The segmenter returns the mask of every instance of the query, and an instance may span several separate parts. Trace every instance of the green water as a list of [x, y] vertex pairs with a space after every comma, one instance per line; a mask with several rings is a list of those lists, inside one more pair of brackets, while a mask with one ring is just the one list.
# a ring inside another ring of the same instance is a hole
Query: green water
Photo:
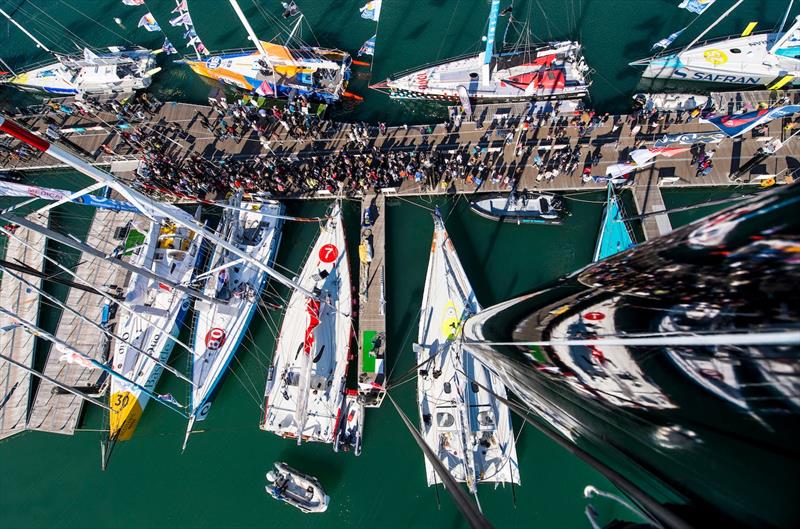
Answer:
[[[82, 431], [72, 438], [29, 431], [0, 443], [0, 527], [281, 527], [464, 527], [464, 523], [443, 489], [439, 489], [439, 508], [435, 489], [426, 487], [423, 457], [387, 400], [381, 409], [367, 411], [363, 455], [334, 454], [329, 446], [296, 444], [258, 430], [260, 397], [280, 315], [272, 312], [255, 319], [200, 433], [193, 434], [185, 454], [179, 453], [186, 422], [167, 408], [150, 404], [132, 441], [117, 445], [106, 473], [100, 470], [99, 431], [104, 421], [99, 409], [87, 409], [80, 426]], [[489, 305], [538, 286], [589, 262], [605, 193], [580, 193], [581, 202], [570, 202], [574, 214], [560, 227], [497, 224], [470, 214], [464, 198], [389, 202], [387, 206], [387, 243], [388, 355], [395, 381], [414, 366], [410, 345], [415, 336], [432, 230], [429, 208], [440, 204], [449, 230], [482, 304]], [[612, 489], [605, 479], [527, 425], [520, 434], [518, 448], [522, 486], [516, 489], [516, 508], [510, 488], [481, 487], [480, 498], [485, 513], [497, 527], [584, 527], [582, 488], [589, 483]], [[266, 496], [264, 474], [273, 460], [284, 460], [319, 477], [331, 497], [331, 507], [324, 515], [305, 515]], [[287, 223], [277, 263], [290, 270], [298, 270], [317, 231], [316, 225]], [[89, 210], [71, 205], [54, 211], [51, 226], [79, 233], [86, 229]], [[392, 390], [392, 395], [414, 422], [418, 419], [414, 381]], [[185, 402], [189, 389], [174, 377], [164, 375], [156, 391], [171, 394]], [[359, 209], [356, 202], [345, 203], [352, 259], [355, 255]], [[328, 205], [321, 202], [289, 202], [290, 214], [309, 215], [321, 214]], [[74, 187], [80, 179], [66, 171], [42, 177], [39, 182]], [[187, 368], [187, 353], [176, 352], [170, 362], [179, 368]], [[42, 326], [53, 328], [57, 315], [43, 311]], [[601, 502], [604, 518], [624, 514]], [[270, 290], [267, 297], [273, 301], [287, 292]], [[47, 350], [39, 348], [37, 362], [41, 366]], [[57, 252], [66, 264], [71, 258]], [[181, 338], [189, 340], [187, 328]]]
[[[344, 105], [333, 113], [341, 119], [423, 122], [441, 118], [444, 112], [437, 105], [390, 101], [386, 95], [367, 89], [368, 83], [379, 81], [395, 72], [480, 49], [488, 12], [488, 0], [384, 0], [380, 24], [360, 18], [358, 9], [367, 0], [297, 0], [307, 20], [302, 35], [305, 42], [343, 49], [354, 54], [377, 31], [377, 44], [373, 67], [354, 66], [351, 90], [366, 98], [361, 105]], [[638, 86], [641, 72], [627, 63], [648, 55], [652, 44], [687, 24], [694, 15], [676, 8], [678, 0], [516, 0], [514, 10], [516, 19], [528, 22], [537, 40], [578, 39], [583, 43], [587, 62], [595, 70], [591, 92], [592, 104], [602, 112], [622, 112], [629, 109], [630, 96], [648, 85]], [[159, 49], [165, 35], [135, 27], [147, 8], [125, 6], [118, 0], [49, 0], [34, 2], [0, 0], [0, 6], [7, 10], [24, 4], [15, 17], [54, 50], [75, 51], [69, 40], [102, 46], [133, 43]], [[220, 0], [189, 0], [189, 6], [199, 35], [210, 50], [247, 47], [247, 36], [229, 4]], [[195, 75], [185, 66], [167, 63], [152, 87], [160, 99], [204, 102], [213, 84]], [[708, 37], [740, 33], [749, 21], [760, 21], [758, 31], [778, 25], [788, 4], [782, 0], [749, 0], [709, 33]], [[0, 56], [14, 69], [48, 57], [5, 20], [0, 22], [3, 39]], [[281, 9], [279, 0], [240, 0], [241, 6], [258, 35], [266, 39], [278, 36]], [[169, 25], [171, 1], [146, 3], [180, 53], [191, 51], [183, 46], [182, 30]], [[734, 2], [721, 0], [674, 43], [686, 44]], [[669, 88], [685, 91], [711, 87], [686, 84]], [[502, 38], [507, 22], [502, 18], [498, 30], [498, 41]], [[2, 89], [0, 99], [14, 99], [8, 89]], [[508, 32], [508, 41], [516, 41], [517, 31]], [[123, 28], [113, 21], [118, 16]]]

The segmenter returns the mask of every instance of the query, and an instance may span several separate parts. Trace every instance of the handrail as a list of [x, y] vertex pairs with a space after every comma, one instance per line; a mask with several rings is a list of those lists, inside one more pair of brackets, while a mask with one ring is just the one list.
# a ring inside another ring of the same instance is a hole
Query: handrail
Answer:
[[[696, 49], [716, 42], [720, 42], [736, 38], [744, 38], [739, 35], [729, 35], [725, 36], [717, 37], [705, 40], [693, 46], [689, 49]], [[675, 48], [670, 49], [666, 49], [647, 58], [634, 61], [634, 63], [639, 63], [645, 61], [651, 61], [655, 59], [665, 58], [671, 55], [675, 55], [679, 50]], [[749, 36], [769, 34], [773, 32], [770, 30], [764, 30], [752, 33]]]
[[[481, 52], [472, 52], [419, 65], [402, 70], [389, 75], [388, 80], [395, 81], [404, 76], [416, 71], [457, 61], [469, 58], [475, 57]], [[508, 46], [499, 50], [494, 54], [497, 56], [510, 52], [522, 50], [534, 50], [548, 46], [558, 44], [564, 42], [569, 42], [579, 44], [574, 41], [548, 41], [540, 44], [533, 44], [522, 47], [512, 47]]]

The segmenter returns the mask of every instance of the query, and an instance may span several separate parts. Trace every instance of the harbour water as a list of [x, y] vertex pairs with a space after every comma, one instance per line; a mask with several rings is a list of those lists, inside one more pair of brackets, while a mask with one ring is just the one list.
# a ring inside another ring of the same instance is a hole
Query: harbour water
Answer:
[[[191, 437], [186, 453], [179, 453], [186, 422], [177, 414], [151, 403], [132, 440], [116, 447], [107, 472], [100, 472], [99, 430], [104, 426], [101, 412], [88, 408], [75, 438], [25, 432], [0, 444], [0, 527], [464, 527], [465, 523], [443, 490], [425, 487], [423, 457], [387, 400], [381, 409], [367, 411], [363, 455], [334, 454], [328, 446], [299, 446], [260, 431], [257, 427], [265, 376], [281, 315], [264, 309], [263, 316], [256, 318], [206, 420]], [[409, 380], [390, 393], [413, 421], [417, 423], [411, 344], [415, 336], [432, 229], [429, 210], [438, 204], [447, 220], [447, 227], [482, 304], [486, 306], [528, 291], [590, 262], [605, 193], [593, 192], [575, 194], [569, 202], [572, 214], [562, 226], [519, 226], [493, 223], [469, 213], [465, 198], [426, 198], [389, 201], [387, 209], [387, 284], [390, 381]], [[517, 2], [517, 17], [527, 12], [539, 38], [580, 38], [586, 47], [587, 60], [598, 72], [592, 90], [592, 103], [602, 111], [625, 111], [638, 82], [638, 73], [625, 64], [645, 53], [652, 43], [686, 24], [692, 16], [661, 0], [550, 0], [538, 2]], [[606, 479], [515, 417], [522, 484], [515, 490], [480, 488], [482, 509], [496, 527], [587, 527], [582, 490], [588, 484], [613, 491]], [[372, 80], [378, 80], [395, 71], [476, 49], [485, 23], [484, 0], [384, 0]], [[142, 45], [160, 46], [163, 35], [134, 29], [145, 8], [126, 7], [116, 0], [57, 1], [47, 12], [81, 38], [96, 46], [120, 43], [120, 38], [83, 18], [78, 9], [128, 39]], [[299, 2], [321, 44], [354, 51], [375, 32], [375, 23], [358, 18], [361, 0]], [[266, 497], [264, 474], [274, 460], [282, 460], [320, 478], [332, 500], [325, 515], [308, 516]], [[427, 121], [439, 115], [435, 107], [390, 103], [385, 96], [367, 90], [369, 68], [355, 69], [352, 90], [367, 97], [364, 103], [350, 110], [338, 109], [339, 118], [391, 121]], [[244, 32], [226, 3], [213, 0], [189, 0], [194, 22], [207, 47], [216, 50], [247, 45]], [[169, 66], [153, 86], [161, 100], [203, 101], [211, 88], [183, 66]], [[287, 224], [277, 262], [290, 271], [298, 271], [316, 232], [316, 224]], [[769, 27], [781, 19], [784, 1], [751, 2], [719, 26], [715, 34], [735, 33], [757, 18]], [[43, 58], [21, 34], [3, 24], [2, 57], [14, 67]], [[87, 211], [68, 204], [54, 213], [54, 223], [79, 236], [86, 227]], [[276, 32], [253, 2], [241, 2], [258, 33], [268, 37]], [[156, 390], [186, 402], [189, 388], [166, 374]], [[147, 3], [177, 46], [181, 33], [168, 25], [169, 5]], [[308, 216], [323, 213], [325, 202], [289, 202], [289, 213]], [[346, 203], [352, 260], [357, 239], [358, 203]], [[79, 177], [70, 171], [44, 176], [43, 181], [76, 188]], [[594, 500], [604, 519], [632, 516], [610, 503]], [[61, 30], [39, 13], [30, 26], [53, 37]], [[66, 263], [74, 263], [75, 255], [51, 244], [49, 251]], [[58, 316], [56, 311], [42, 310], [42, 326], [52, 329]], [[185, 370], [187, 354], [176, 350], [170, 363]], [[279, 18], [278, 1], [257, 4]], [[280, 290], [266, 296], [274, 302], [287, 293]], [[692, 218], [672, 216], [674, 227]], [[37, 364], [42, 365], [46, 349], [38, 348]], [[65, 296], [65, 288], [49, 285], [53, 292]], [[38, 13], [28, 5], [22, 9], [31, 16]], [[119, 17], [125, 28], [117, 27], [112, 18]], [[20, 3], [0, 0], [4, 8]], [[705, 201], [706, 194], [685, 200]]]
[[[484, 0], [384, 0], [379, 23], [359, 18], [359, 8], [366, 0], [297, 1], [306, 18], [301, 36], [308, 43], [341, 48], [355, 55], [363, 43], [377, 32], [376, 52], [372, 67], [354, 66], [350, 90], [366, 99], [360, 104], [345, 103], [331, 113], [340, 119], [400, 122], [426, 122], [443, 117], [444, 111], [438, 105], [390, 101], [385, 95], [368, 89], [368, 85], [399, 71], [482, 49], [481, 37], [485, 32], [488, 3]], [[627, 63], [648, 55], [652, 44], [687, 25], [695, 15], [675, 7], [679, 2], [660, 0], [515, 0], [513, 11], [519, 27], [527, 22], [536, 40], [578, 39], [583, 45], [587, 63], [594, 69], [590, 103], [601, 112], [625, 112], [630, 108], [630, 95], [650, 86], [639, 82], [641, 72]], [[70, 42], [99, 46], [136, 44], [156, 49], [162, 46], [165, 34], [137, 28], [138, 19], [150, 10], [180, 54], [192, 51], [183, 45], [182, 29], [169, 26], [173, 2], [147, 2], [145, 7], [124, 6], [119, 0], [50, 0], [45, 3], [2, 0], [0, 6], [10, 11], [21, 4], [14, 17], [56, 51], [77, 51]], [[248, 47], [247, 35], [228, 3], [217, 0], [188, 0], [196, 31], [210, 51]], [[155, 79], [152, 89], [160, 99], [204, 102], [214, 85], [198, 77], [185, 66], [169, 63]], [[759, 21], [758, 32], [778, 25], [788, 5], [784, 0], [748, 0], [704, 38], [740, 33], [749, 21]], [[3, 39], [0, 55], [14, 70], [49, 57], [4, 20], [0, 23]], [[286, 26], [279, 0], [243, 0], [239, 2], [257, 34], [268, 40], [281, 33], [278, 24]], [[685, 46], [733, 2], [722, 1], [713, 6], [674, 43]], [[696, 84], [665, 87], [676, 90], [721, 88], [721, 84], [704, 86]], [[507, 41], [514, 43], [519, 33], [514, 27], [507, 32]], [[498, 28], [498, 40], [505, 33], [506, 17]], [[0, 98], [18, 97], [3, 88]], [[369, 56], [355, 57], [369, 63]]]
[[[282, 315], [265, 309], [256, 317], [205, 422], [196, 427], [185, 453], [179, 453], [186, 423], [180, 416], [154, 403], [148, 407], [132, 441], [117, 445], [107, 471], [100, 471], [99, 431], [104, 421], [100, 410], [88, 408], [75, 438], [28, 432], [0, 443], [0, 527], [252, 527], [296, 525], [302, 527], [462, 527], [466, 525], [444, 490], [426, 487], [423, 457], [387, 400], [382, 408], [367, 412], [363, 455], [334, 454], [328, 445], [297, 445], [261, 431], [257, 427], [266, 370], [275, 342], [275, 330]], [[572, 214], [562, 226], [520, 226], [490, 222], [471, 213], [465, 198], [390, 199], [387, 206], [387, 285], [390, 380], [400, 384], [390, 392], [408, 416], [417, 422], [411, 343], [415, 337], [432, 230], [430, 209], [438, 205], [480, 302], [489, 305], [534, 288], [586, 264], [590, 261], [602, 209], [603, 192], [574, 193], [568, 201]], [[583, 489], [588, 484], [614, 490], [598, 473], [515, 417], [522, 484], [517, 489], [480, 487], [482, 509], [497, 527], [585, 527]], [[269, 499], [263, 490], [264, 474], [274, 460], [283, 460], [319, 477], [331, 498], [331, 508], [323, 515], [309, 516]], [[316, 224], [287, 223], [277, 263], [290, 271], [298, 271], [318, 228]], [[80, 236], [86, 228], [89, 209], [67, 204], [53, 212], [56, 227]], [[351, 201], [345, 205], [351, 259], [355, 259], [359, 204]], [[170, 393], [184, 403], [188, 397], [188, 386], [168, 374], [163, 376], [156, 392]], [[288, 205], [289, 214], [311, 216], [323, 213], [329, 203], [292, 201]], [[66, 170], [37, 178], [38, 183], [77, 186], [82, 177]], [[64, 264], [75, 263], [75, 255], [50, 245], [49, 252]], [[596, 499], [604, 518], [630, 515]], [[40, 323], [51, 330], [56, 323], [57, 311], [43, 309]], [[188, 368], [187, 353], [176, 351], [170, 363], [180, 369]], [[270, 288], [264, 300], [275, 302], [287, 292]], [[65, 288], [50, 284], [53, 294], [65, 296]], [[37, 348], [38, 363], [42, 362], [47, 349]], [[188, 328], [181, 338], [189, 340]]]

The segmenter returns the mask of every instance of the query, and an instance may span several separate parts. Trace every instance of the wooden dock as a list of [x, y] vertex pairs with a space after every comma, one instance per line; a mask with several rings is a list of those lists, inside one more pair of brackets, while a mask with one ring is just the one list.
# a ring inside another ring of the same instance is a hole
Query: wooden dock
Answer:
[[[28, 422], [28, 429], [69, 435], [73, 434], [78, 422], [83, 404], [83, 400], [72, 394], [62, 391], [50, 382], [41, 381], [32, 406]], [[101, 330], [69, 311], [63, 310], [55, 334], [57, 338], [98, 361], [105, 362], [108, 352], [108, 337]], [[134, 213], [97, 209], [85, 242], [103, 252], [109, 254], [124, 243], [125, 228], [134, 218]], [[51, 348], [43, 374], [84, 392], [91, 392], [100, 379], [102, 371], [75, 363], [61, 362], [59, 351]], [[114, 294], [123, 290], [127, 280], [127, 271], [102, 259], [82, 257], [75, 271], [77, 276], [88, 281], [94, 288]], [[72, 287], [64, 304], [74, 309], [90, 321], [103, 324], [108, 314], [107, 300], [101, 296]]]
[[358, 392], [366, 407], [379, 407], [385, 395], [386, 375], [386, 329], [385, 234], [386, 218], [385, 197], [383, 193], [366, 195], [362, 201], [360, 247], [359, 323], [358, 338], [359, 347], [358, 362]]
[[[8, 437], [26, 429], [26, 423], [32, 375], [23, 369], [12, 365], [0, 359], [0, 439]], [[9, 274], [4, 274], [0, 280], [0, 306], [16, 314], [25, 321], [38, 325], [38, 319], [40, 294]], [[12, 263], [26, 265], [38, 270], [42, 270], [46, 241], [45, 237], [35, 232], [18, 227], [14, 235], [19, 238], [7, 237], [6, 245], [5, 260]], [[0, 329], [5, 329], [0, 335], [0, 352], [18, 362], [32, 368], [34, 359], [35, 337], [21, 327], [13, 327], [16, 321], [0, 313]], [[42, 280], [38, 278], [24, 278], [40, 289]], [[35, 222], [48, 223], [48, 215], [36, 217]]]
[[[633, 188], [634, 201], [639, 215], [661, 211], [666, 211], [666, 208], [656, 172], [652, 170], [646, 170], [638, 177], [642, 179], [649, 179], [646, 185], [639, 185]], [[662, 235], [665, 235], [673, 230], [672, 226], [667, 212], [661, 214], [649, 216], [642, 219], [642, 224], [645, 240], [650, 240]]]
[[[487, 178], [478, 187], [472, 179], [459, 180], [444, 188], [435, 178], [420, 183], [408, 178], [395, 190], [400, 195], [428, 195], [432, 193], [504, 192], [516, 178], [520, 189], [551, 191], [603, 189], [606, 184], [584, 178], [584, 168], [589, 167], [593, 176], [603, 176], [609, 165], [626, 161], [630, 152], [638, 147], [656, 145], [668, 137], [673, 147], [717, 133], [717, 143], [708, 143], [707, 148], [716, 150], [714, 169], [709, 174], [696, 177], [690, 156], [658, 157], [655, 167], [661, 179], [676, 187], [725, 186], [752, 183], [765, 174], [778, 175], [778, 182], [800, 171], [800, 141], [790, 141], [775, 155], [753, 168], [736, 183], [727, 177], [753, 156], [770, 139], [786, 139], [792, 131], [784, 127], [789, 118], [770, 122], [765, 135], [747, 134], [739, 138], [719, 140], [720, 132], [712, 125], [695, 119], [690, 122], [677, 123], [664, 120], [634, 128], [623, 116], [610, 116], [581, 135], [578, 127], [568, 126], [563, 137], [555, 138], [549, 133], [550, 121], [531, 118], [527, 124], [525, 118], [531, 111], [528, 104], [476, 106], [472, 120], [465, 120], [458, 125], [442, 123], [429, 126], [390, 127], [381, 135], [375, 126], [368, 146], [384, 152], [470, 152], [476, 165], [482, 163], [496, 178]], [[232, 139], [219, 140], [204, 127], [201, 116], [217, 116], [211, 107], [167, 102], [156, 114], [139, 123], [131, 123], [126, 127], [139, 126], [145, 134], [153, 134], [155, 124], [175, 124], [183, 129], [161, 138], [169, 147], [169, 155], [180, 161], [194, 153], [212, 161], [226, 155], [238, 159], [249, 159], [267, 154], [254, 131], [238, 140]], [[121, 175], [129, 175], [140, 156], [121, 141], [115, 116], [102, 114], [65, 117], [61, 127], [64, 144], [96, 164], [108, 166], [114, 164]], [[350, 125], [329, 123], [319, 138], [305, 140], [291, 139], [279, 125], [272, 137], [270, 150], [278, 156], [295, 156], [299, 159], [323, 156], [336, 152], [360, 153], [347, 146], [351, 138]], [[733, 111], [742, 112], [761, 103], [774, 103], [782, 98], [790, 102], [800, 99], [800, 91], [780, 92], [727, 92], [712, 95], [722, 105], [728, 105]], [[535, 156], [576, 146], [580, 148], [581, 163], [570, 173], [544, 174], [534, 162]], [[21, 170], [61, 167], [60, 163], [44, 155], [27, 161], [8, 161], [5, 167]], [[49, 117], [34, 115], [19, 119], [27, 126], [43, 136]], [[293, 198], [330, 198], [328, 193], [320, 192]], [[114, 150], [114, 156], [104, 153], [102, 145]], [[642, 185], [641, 178], [636, 176], [632, 185]]]

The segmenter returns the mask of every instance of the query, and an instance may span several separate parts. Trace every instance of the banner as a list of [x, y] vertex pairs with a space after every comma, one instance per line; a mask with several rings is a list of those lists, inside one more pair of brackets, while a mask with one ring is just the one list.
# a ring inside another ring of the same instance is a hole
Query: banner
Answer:
[[128, 6], [138, 6], [143, 5], [145, 0], [122, 0], [122, 3]]
[[148, 13], [141, 17], [138, 24], [138, 27], [143, 27], [149, 32], [161, 31], [161, 29], [152, 14], [148, 12]]
[[358, 56], [367, 55], [374, 55], [375, 43], [377, 35], [375, 35], [369, 39], [363, 44], [358, 53]]
[[177, 49], [172, 44], [166, 37], [162, 46], [162, 49], [167, 55], [176, 54], [178, 53]]
[[724, 133], [718, 132], [708, 132], [704, 133], [692, 133], [665, 135], [654, 142], [654, 147], [659, 148], [669, 147], [675, 145], [692, 145], [696, 143], [718, 143], [727, 137]]
[[[35, 186], [5, 181], [0, 181], [0, 196], [23, 197], [38, 198], [48, 200], [56, 201], [64, 199], [75, 192], [69, 191]], [[98, 208], [120, 211], [140, 212], [130, 203], [87, 194], [71, 200], [72, 202]]]
[[737, 137], [761, 125], [776, 119], [790, 116], [800, 111], [800, 105], [786, 105], [765, 109], [760, 109], [752, 112], [741, 114], [702, 119], [699, 121], [713, 124], [729, 137]]
[[380, 15], [382, 0], [373, 0], [368, 2], [364, 6], [360, 8], [361, 17], [368, 20], [378, 21]]
[[702, 13], [716, 1], [714, 0], [684, 0], [677, 6], [680, 8], [686, 9], [691, 12], [698, 14]]

